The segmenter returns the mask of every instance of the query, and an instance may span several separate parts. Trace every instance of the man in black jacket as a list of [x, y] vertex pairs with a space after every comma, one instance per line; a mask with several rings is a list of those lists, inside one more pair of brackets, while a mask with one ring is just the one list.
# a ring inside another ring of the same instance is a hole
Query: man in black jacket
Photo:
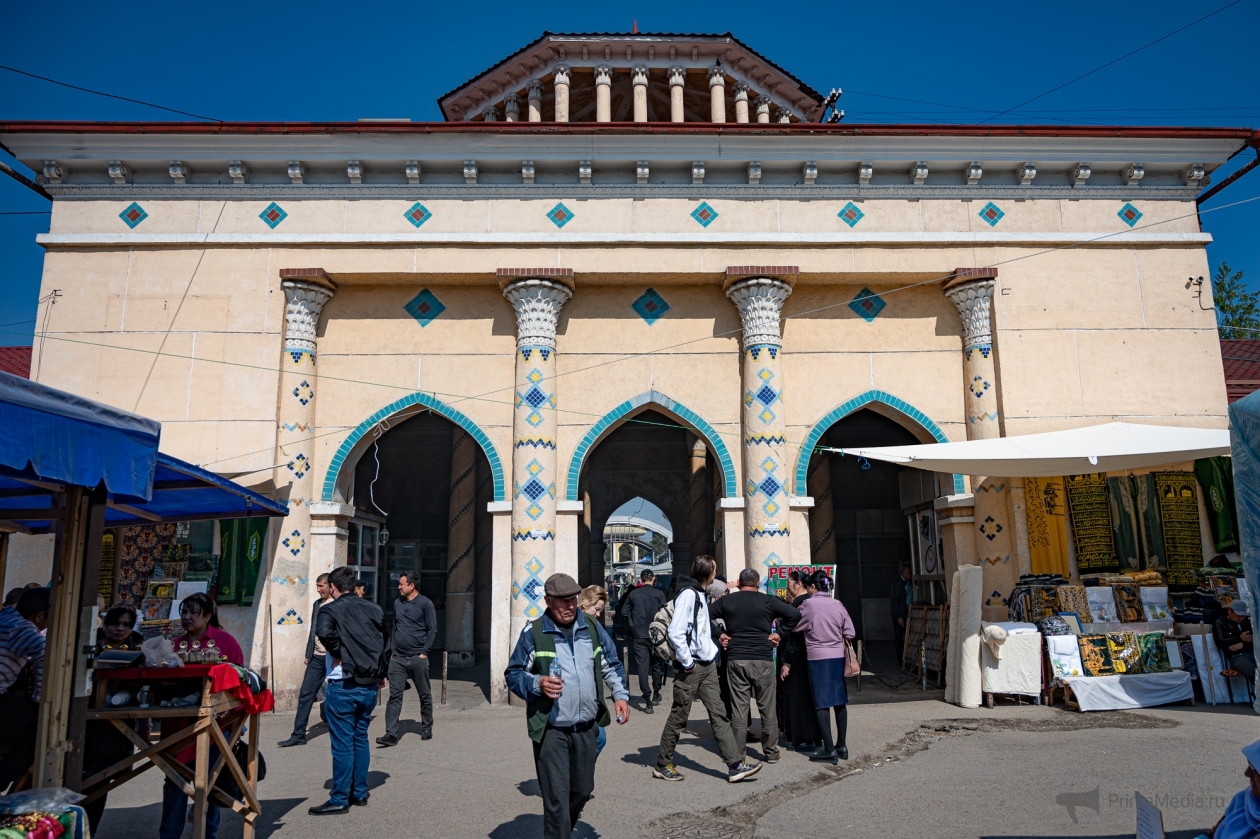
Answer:
[[[281, 747], [305, 745], [307, 726], [311, 709], [319, 694], [320, 688], [324, 686], [326, 674], [325, 650], [316, 635], [318, 613], [322, 606], [333, 601], [328, 582], [329, 575], [325, 573], [317, 577], [316, 586], [320, 598], [313, 603], [308, 639], [305, 656], [306, 667], [300, 691], [297, 711], [291, 736], [277, 745]], [[326, 714], [321, 710], [321, 717], [326, 719]]]
[[398, 744], [398, 725], [407, 681], [414, 685], [421, 702], [421, 740], [432, 740], [433, 708], [429, 673], [430, 665], [429, 654], [437, 632], [435, 608], [433, 602], [418, 591], [419, 578], [415, 571], [400, 572], [398, 584], [399, 598], [395, 601], [392, 636], [390, 642], [391, 656], [388, 671], [389, 696], [386, 711], [386, 733], [375, 740], [380, 746], [389, 747]]
[[644, 713], [653, 714], [653, 706], [662, 703], [661, 691], [663, 687], [665, 662], [654, 654], [648, 630], [655, 615], [667, 602], [664, 593], [654, 586], [654, 572], [645, 569], [641, 572], [639, 585], [625, 595], [625, 612], [633, 641], [636, 668], [640, 690], [644, 698]]
[[316, 634], [326, 650], [327, 684], [325, 701], [333, 761], [332, 791], [327, 803], [309, 809], [312, 815], [346, 814], [350, 805], [366, 806], [368, 802], [367, 778], [370, 755], [368, 727], [377, 702], [378, 685], [385, 673], [386, 661], [382, 608], [354, 594], [355, 578], [353, 570], [343, 566], [332, 570], [328, 580], [335, 600], [320, 608], [317, 618]]
[[1228, 667], [1242, 673], [1248, 682], [1254, 682], [1256, 673], [1256, 663], [1253, 636], [1248, 604], [1240, 598], [1232, 601], [1225, 611], [1225, 616], [1214, 621], [1213, 631], [1216, 642]]
[[903, 662], [906, 631], [909, 613], [909, 608], [913, 595], [913, 590], [911, 569], [907, 564], [900, 567], [898, 579], [894, 581], [890, 588], [889, 598], [890, 602], [890, 614], [893, 626], [895, 653], [899, 663]]

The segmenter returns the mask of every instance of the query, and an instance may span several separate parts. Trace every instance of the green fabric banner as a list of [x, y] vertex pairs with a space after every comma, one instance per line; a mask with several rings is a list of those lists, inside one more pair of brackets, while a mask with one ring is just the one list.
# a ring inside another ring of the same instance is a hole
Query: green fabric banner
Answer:
[[217, 603], [253, 606], [255, 592], [264, 557], [269, 519], [263, 518], [225, 520], [219, 521], [221, 558], [217, 591]]
[[1159, 509], [1159, 497], [1157, 492], [1154, 474], [1149, 473], [1132, 478], [1142, 552], [1144, 570], [1164, 571], [1165, 567], [1165, 555], [1164, 538]]
[[1141, 561], [1137, 525], [1136, 506], [1129, 477], [1108, 477], [1107, 482], [1110, 500], [1112, 530], [1115, 549], [1121, 570], [1141, 570]]
[[1204, 501], [1215, 547], [1218, 552], [1239, 551], [1238, 543], [1231, 458], [1217, 456], [1195, 461], [1195, 475], [1204, 493]]

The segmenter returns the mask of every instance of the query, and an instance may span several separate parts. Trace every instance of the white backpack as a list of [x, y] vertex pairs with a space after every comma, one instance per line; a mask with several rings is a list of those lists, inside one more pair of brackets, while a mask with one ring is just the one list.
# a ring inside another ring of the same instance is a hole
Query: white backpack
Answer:
[[[648, 628], [648, 633], [655, 655], [666, 661], [676, 660], [676, 653], [668, 635], [668, 630], [675, 611], [675, 599], [662, 606], [654, 616]], [[687, 636], [687, 642], [691, 642], [692, 634], [697, 629], [696, 625], [700, 611], [702, 592], [695, 591], [695, 610], [692, 627]]]

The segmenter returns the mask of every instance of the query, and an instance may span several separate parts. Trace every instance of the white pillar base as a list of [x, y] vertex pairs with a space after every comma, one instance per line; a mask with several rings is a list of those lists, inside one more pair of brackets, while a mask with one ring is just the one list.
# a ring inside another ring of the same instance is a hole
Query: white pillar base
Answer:
[[579, 579], [580, 560], [578, 554], [578, 526], [580, 517], [584, 509], [584, 503], [580, 501], [557, 500], [557, 528], [555, 554], [556, 572], [570, 575], [575, 580]]
[[490, 658], [490, 704], [507, 704], [509, 695], [504, 674], [514, 645], [522, 626], [513, 627], [510, 613], [512, 565], [511, 544], [511, 511], [512, 505], [510, 501], [499, 501], [488, 504], [493, 524], [491, 616]]
[[744, 512], [745, 502], [743, 498], [719, 498], [717, 514], [723, 517], [723, 553], [725, 568], [721, 569], [728, 580], [734, 579], [745, 566], [745, 525]]
[[814, 499], [810, 497], [802, 497], [790, 496], [790, 514], [789, 521], [791, 530], [790, 541], [791, 556], [790, 560], [791, 564], [802, 565], [812, 564], [810, 539], [809, 520], [810, 511], [814, 505]]

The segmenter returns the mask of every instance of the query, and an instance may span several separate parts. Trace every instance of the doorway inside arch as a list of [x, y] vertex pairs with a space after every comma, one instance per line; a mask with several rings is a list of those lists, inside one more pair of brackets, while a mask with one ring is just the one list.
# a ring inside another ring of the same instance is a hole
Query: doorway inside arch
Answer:
[[488, 691], [492, 527], [486, 504], [493, 499], [493, 478], [488, 461], [477, 442], [455, 423], [436, 413], [422, 412], [393, 426], [367, 447], [356, 465], [349, 495], [357, 513], [350, 523], [347, 560], [366, 587], [366, 596], [384, 608], [387, 631], [391, 629], [399, 576], [404, 571], [418, 574], [420, 593], [433, 601], [437, 615], [437, 635], [431, 660], [440, 673], [441, 653], [452, 645], [447, 635], [448, 578], [455, 563], [466, 563], [461, 579], [471, 580], [475, 671], [485, 670], [484, 689]]
[[621, 594], [636, 585], [643, 570], [650, 570], [658, 577], [667, 579], [673, 573], [671, 544], [674, 540], [674, 527], [659, 507], [642, 497], [636, 497], [617, 508], [608, 519], [603, 530], [605, 579], [604, 585], [613, 603], [619, 602]]

